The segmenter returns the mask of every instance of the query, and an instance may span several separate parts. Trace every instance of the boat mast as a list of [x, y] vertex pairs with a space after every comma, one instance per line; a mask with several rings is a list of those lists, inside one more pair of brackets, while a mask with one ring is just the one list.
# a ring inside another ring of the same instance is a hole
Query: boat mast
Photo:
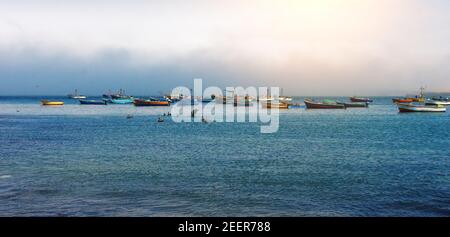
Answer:
[[424, 91], [425, 89], [422, 85], [420, 88], [420, 98], [424, 98]]

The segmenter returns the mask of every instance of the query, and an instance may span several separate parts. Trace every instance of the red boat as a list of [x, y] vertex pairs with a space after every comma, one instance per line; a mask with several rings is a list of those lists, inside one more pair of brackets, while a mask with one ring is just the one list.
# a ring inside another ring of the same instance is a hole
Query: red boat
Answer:
[[369, 98], [352, 97], [350, 97], [350, 98], [351, 102], [360, 102], [369, 103], [373, 102], [373, 100]]
[[169, 101], [157, 100], [149, 100], [139, 99], [135, 99], [133, 103], [136, 106], [169, 106], [170, 104], [170, 102]]
[[341, 104], [337, 104], [336, 102], [326, 100], [322, 102], [316, 102], [309, 99], [306, 99], [304, 102], [306, 106], [307, 109], [344, 109], [346, 108], [345, 105]]
[[411, 98], [394, 98], [393, 101], [393, 103], [412, 103], [414, 100]]

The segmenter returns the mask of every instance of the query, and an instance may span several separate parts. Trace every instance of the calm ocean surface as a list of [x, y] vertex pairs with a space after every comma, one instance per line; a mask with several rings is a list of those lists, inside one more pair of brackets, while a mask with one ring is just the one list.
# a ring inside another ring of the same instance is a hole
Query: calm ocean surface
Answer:
[[[325, 110], [308, 111], [303, 108], [280, 111], [280, 129], [275, 134], [261, 134], [259, 123], [176, 123], [168, 119], [163, 123], [156, 123], [157, 117], [170, 108], [155, 107], [137, 108], [131, 105], [83, 106], [67, 99], [64, 107], [44, 107], [39, 104], [41, 97], [0, 97], [0, 216], [450, 216], [450, 113], [434, 114], [399, 114], [389, 98], [378, 97], [369, 109]], [[136, 115], [133, 119], [125, 119], [128, 113]]]

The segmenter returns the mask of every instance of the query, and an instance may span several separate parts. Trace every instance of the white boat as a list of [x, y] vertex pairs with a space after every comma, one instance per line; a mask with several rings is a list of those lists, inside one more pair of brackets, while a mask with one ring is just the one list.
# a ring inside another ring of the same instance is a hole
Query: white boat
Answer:
[[273, 101], [275, 99], [271, 97], [260, 97], [259, 96], [258, 101], [263, 102]]
[[262, 107], [265, 108], [269, 109], [274, 108], [283, 109], [287, 109], [289, 108], [289, 104], [287, 103], [281, 102], [277, 102], [269, 101], [267, 102], [261, 102]]
[[444, 106], [440, 105], [418, 105], [410, 103], [411, 104], [397, 104], [400, 113], [401, 112], [446, 112], [446, 108]]
[[[279, 96], [278, 99], [278, 101], [285, 103], [290, 103], [292, 101], [292, 97], [284, 96]], [[259, 96], [258, 101], [263, 102], [269, 102], [275, 100], [275, 98], [273, 97], [260, 97]]]
[[450, 105], [450, 101], [445, 101], [431, 100], [427, 100], [425, 104], [428, 105], [437, 105], [448, 106]]
[[69, 94], [68, 97], [72, 99], [86, 99], [87, 97], [83, 95], [79, 95], [77, 89], [74, 90], [76, 91], [72, 94]]
[[292, 101], [292, 97], [284, 96], [279, 96], [279, 101], [284, 102], [286, 102], [287, 103]]

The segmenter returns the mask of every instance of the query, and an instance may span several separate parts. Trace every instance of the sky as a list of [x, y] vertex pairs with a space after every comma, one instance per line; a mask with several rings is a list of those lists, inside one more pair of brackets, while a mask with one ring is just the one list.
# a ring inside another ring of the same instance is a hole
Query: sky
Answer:
[[172, 0], [150, 1], [94, 0], [62, 1], [0, 0], [0, 95], [65, 95], [76, 88], [83, 94], [98, 95], [107, 91], [122, 88], [132, 95], [153, 95], [165, 93], [178, 86], [192, 87], [194, 78], [202, 78], [205, 86], [280, 86], [286, 95], [399, 95], [417, 92], [422, 85], [429, 91], [450, 91], [450, 1], [444, 0]]

